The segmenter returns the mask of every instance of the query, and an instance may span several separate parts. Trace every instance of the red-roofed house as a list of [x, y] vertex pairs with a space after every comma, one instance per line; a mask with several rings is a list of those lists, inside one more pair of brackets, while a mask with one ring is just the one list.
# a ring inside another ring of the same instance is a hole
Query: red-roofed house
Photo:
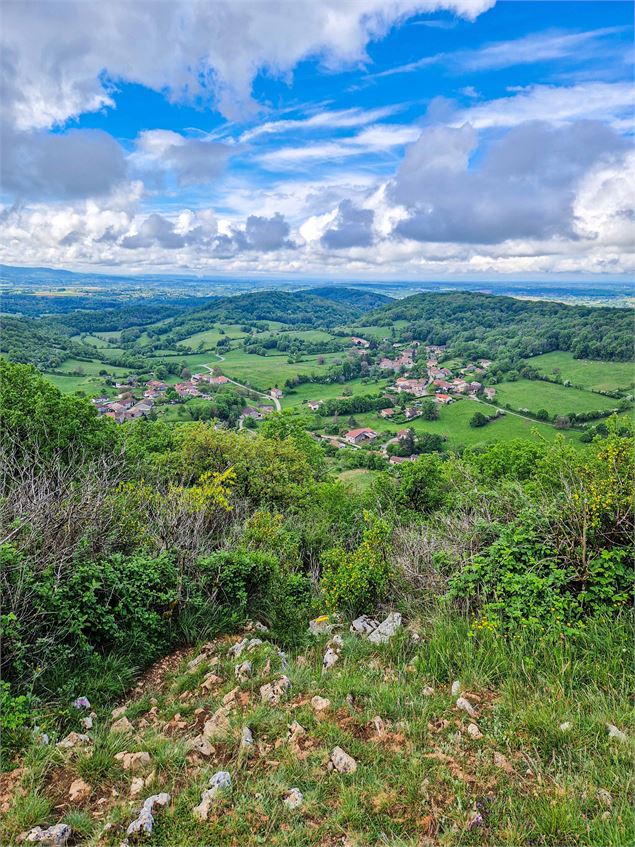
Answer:
[[345, 438], [349, 443], [357, 445], [366, 441], [371, 441], [378, 437], [378, 433], [369, 428], [357, 428], [346, 433]]

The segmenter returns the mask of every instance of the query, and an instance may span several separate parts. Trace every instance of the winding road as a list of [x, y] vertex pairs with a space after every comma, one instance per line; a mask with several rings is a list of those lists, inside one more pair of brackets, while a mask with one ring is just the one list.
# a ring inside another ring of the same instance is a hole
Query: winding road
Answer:
[[[225, 375], [228, 381], [248, 392], [265, 398], [273, 403], [277, 412], [281, 412], [282, 408], [280, 402], [277, 398], [270, 395], [264, 392], [259, 391], [241, 383]], [[201, 365], [211, 373], [213, 372], [213, 366], [203, 364], [205, 365]], [[225, 361], [224, 357], [219, 354], [215, 354], [220, 361]]]

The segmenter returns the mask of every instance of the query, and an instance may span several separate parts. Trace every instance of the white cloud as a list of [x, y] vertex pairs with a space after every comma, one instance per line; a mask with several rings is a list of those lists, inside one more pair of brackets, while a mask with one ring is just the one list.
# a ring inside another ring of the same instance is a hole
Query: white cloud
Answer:
[[319, 129], [325, 129], [330, 130], [344, 128], [352, 128], [367, 125], [391, 116], [403, 109], [403, 105], [392, 106], [370, 109], [353, 108], [342, 110], [325, 110], [302, 119], [289, 119], [266, 122], [244, 132], [238, 140], [242, 143], [252, 141], [260, 136], [302, 131], [313, 131]]
[[4, 0], [1, 33], [4, 113], [7, 120], [21, 129], [43, 128], [113, 104], [107, 80], [136, 82], [158, 91], [168, 90], [173, 98], [209, 97], [228, 115], [235, 116], [240, 109], [252, 110], [251, 85], [260, 70], [279, 76], [289, 74], [300, 60], [317, 56], [329, 69], [365, 60], [366, 43], [385, 34], [391, 26], [417, 12], [449, 9], [471, 19], [492, 6], [496, 0], [358, 0], [346, 4], [336, 0], [296, 0], [292, 3], [281, 3], [276, 0], [190, 0], [86, 2], [79, 0], [52, 3], [47, 0]]

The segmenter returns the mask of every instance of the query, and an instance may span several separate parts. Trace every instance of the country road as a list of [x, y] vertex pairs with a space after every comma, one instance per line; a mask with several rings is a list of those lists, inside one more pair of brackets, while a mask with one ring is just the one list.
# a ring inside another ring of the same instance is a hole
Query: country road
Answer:
[[[229, 382], [251, 393], [265, 398], [273, 402], [276, 410], [278, 412], [282, 411], [280, 401], [275, 397], [273, 397], [269, 394], [262, 392], [240, 383], [237, 381], [225, 375]], [[206, 368], [210, 373], [213, 372], [213, 367], [209, 365], [202, 365], [202, 367]], [[224, 361], [224, 357], [219, 354], [215, 354], [219, 359], [220, 361]]]

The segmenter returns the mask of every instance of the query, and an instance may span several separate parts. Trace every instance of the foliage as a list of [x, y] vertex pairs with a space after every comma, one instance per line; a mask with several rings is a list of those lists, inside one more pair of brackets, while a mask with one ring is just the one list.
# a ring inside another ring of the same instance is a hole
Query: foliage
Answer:
[[391, 573], [388, 554], [391, 529], [387, 522], [367, 512], [364, 517], [366, 523], [361, 542], [353, 551], [349, 552], [341, 548], [333, 548], [325, 553], [322, 560], [323, 567], [321, 584], [327, 609], [340, 610], [353, 614], [372, 611], [376, 605], [383, 597], [388, 586]]
[[28, 737], [30, 721], [32, 717], [30, 699], [27, 695], [12, 695], [10, 684], [6, 681], [0, 681], [0, 713], [2, 717], [2, 747], [0, 761], [0, 771], [9, 762], [12, 755], [25, 744]]

